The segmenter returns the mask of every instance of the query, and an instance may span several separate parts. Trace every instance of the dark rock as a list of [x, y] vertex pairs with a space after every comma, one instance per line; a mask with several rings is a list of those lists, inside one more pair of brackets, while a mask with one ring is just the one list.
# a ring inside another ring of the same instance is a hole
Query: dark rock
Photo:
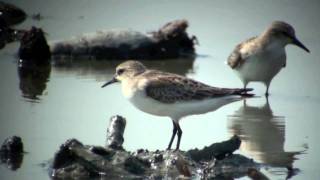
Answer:
[[254, 168], [254, 169], [258, 168], [258, 165], [253, 160], [246, 157], [242, 155], [237, 154], [233, 154], [233, 155], [228, 156], [221, 160], [217, 161], [218, 160], [209, 161], [208, 165], [204, 168], [203, 173], [203, 178], [205, 179], [219, 177], [238, 178], [249, 175], [248, 174], [248, 170]]
[[72, 139], [62, 144], [60, 148], [55, 155], [50, 167], [49, 172], [51, 177], [59, 178], [62, 179], [89, 178], [101, 176], [113, 178], [119, 178], [123, 176], [130, 177], [132, 176], [126, 171], [122, 170], [118, 167], [123, 167], [126, 158], [129, 157], [129, 153], [126, 152], [116, 151], [112, 149], [104, 149], [103, 147], [89, 146], [85, 146], [75, 139]]
[[153, 177], [162, 178], [170, 177], [174, 179], [180, 177], [190, 177], [194, 176], [199, 177], [203, 177], [206, 179], [214, 177], [241, 177], [247, 175], [248, 169], [251, 168], [257, 168], [257, 164], [250, 159], [240, 155], [231, 155], [219, 161], [215, 161], [206, 160], [204, 164], [196, 162], [189, 158], [187, 154], [183, 152], [163, 151], [154, 152], [146, 151], [136, 153], [132, 153], [122, 150], [92, 146], [85, 146], [74, 139], [63, 144], [54, 159], [51, 172], [51, 176], [62, 178], [90, 178], [94, 177], [107, 178], [149, 178]]
[[32, 27], [30, 30], [25, 32], [22, 37], [20, 43], [19, 52], [18, 52], [20, 59], [27, 62], [31, 62], [39, 64], [44, 63], [48, 63], [49, 60], [51, 56], [50, 49], [45, 38], [44, 32], [43, 32], [41, 28]]
[[[238, 178], [243, 176], [247, 176], [250, 168], [258, 168], [258, 164], [252, 160], [241, 155], [233, 154], [234, 149], [238, 148], [240, 144], [235, 136], [230, 140], [216, 144], [210, 154], [229, 154], [223, 160], [212, 160], [211, 156], [207, 155], [205, 150], [199, 150], [197, 157], [201, 157], [201, 163], [197, 162], [191, 158], [190, 151], [186, 152], [178, 151], [160, 151], [158, 150], [154, 152], [142, 149], [137, 150], [133, 153], [126, 151], [122, 148], [116, 148], [109, 146], [105, 148], [98, 146], [92, 146], [84, 145], [75, 139], [69, 140], [61, 146], [59, 151], [56, 154], [52, 163], [50, 174], [53, 177], [60, 179], [86, 179], [90, 178], [111, 179], [154, 179], [201, 178], [205, 179], [216, 178]], [[124, 118], [115, 115], [110, 121], [110, 125], [108, 135], [113, 136], [115, 132], [120, 131], [122, 136], [124, 130], [125, 124]], [[202, 151], [205, 155], [201, 156]]]
[[12, 137], [7, 138], [3, 143], [0, 150], [0, 156], [1, 162], [2, 164], [6, 164], [7, 167], [12, 170], [16, 170], [21, 167], [21, 166], [23, 159], [23, 144], [21, 138], [16, 136], [12, 136]]
[[102, 147], [98, 146], [92, 146], [94, 147], [90, 147], [90, 151], [98, 155], [104, 156], [106, 157], [114, 155], [114, 152], [113, 151], [109, 151], [106, 149]]
[[153, 161], [154, 163], [158, 163], [163, 162], [164, 159], [162, 154], [157, 154], [155, 151], [156, 155], [155, 153]]
[[114, 149], [123, 149], [122, 145], [124, 141], [123, 134], [125, 129], [126, 123], [126, 119], [118, 115], [115, 116], [111, 117], [109, 126], [107, 130], [107, 146]]
[[220, 160], [224, 158], [229, 155], [230, 155], [240, 147], [241, 141], [239, 137], [235, 135], [230, 139], [229, 140], [218, 143], [215, 143], [211, 145], [208, 147], [206, 147], [201, 150], [196, 149], [190, 150], [187, 153], [191, 158], [197, 162], [204, 160], [212, 159], [215, 158], [218, 160]]
[[144, 153], [146, 151], [143, 149], [138, 149], [137, 152], [137, 154]]
[[73, 163], [76, 159], [76, 157], [74, 153], [70, 150], [70, 146], [84, 146], [78, 140], [74, 139], [69, 139], [71, 140], [68, 140], [63, 144], [60, 146], [59, 152], [58, 150], [55, 155], [53, 160], [52, 167], [54, 169], [58, 169], [62, 167], [64, 167]]
[[0, 16], [0, 49], [4, 48], [6, 44], [11, 42], [20, 40], [22, 36], [22, 34], [26, 31], [22, 30], [12, 29], [7, 23], [4, 19], [4, 18]]
[[12, 25], [23, 22], [26, 18], [27, 17], [25, 12], [21, 9], [17, 7], [14, 5], [8, 3], [2, 2], [0, 2], [0, 17], [4, 19], [5, 21], [9, 26]]
[[6, 44], [6, 43], [11, 41], [10, 34], [11, 34], [10, 29], [4, 19], [0, 16], [0, 49], [4, 48]]
[[150, 167], [150, 163], [147, 161], [143, 161], [143, 160], [136, 157], [130, 157], [126, 159], [124, 163], [124, 169], [131, 173], [138, 175], [144, 174], [143, 173], [147, 170], [145, 169]]
[[52, 173], [52, 179], [88, 179], [92, 177], [91, 174], [92, 173], [81, 164], [77, 163], [73, 163], [63, 168], [54, 169], [54, 170]]
[[0, 151], [4, 153], [13, 153], [11, 154], [23, 153], [23, 144], [21, 138], [17, 136], [14, 136], [7, 138], [3, 143], [1, 147]]

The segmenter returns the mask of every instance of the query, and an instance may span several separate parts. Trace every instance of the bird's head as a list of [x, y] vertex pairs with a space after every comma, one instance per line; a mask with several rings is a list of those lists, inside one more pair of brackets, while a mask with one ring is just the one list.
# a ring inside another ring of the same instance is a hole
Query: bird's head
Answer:
[[116, 82], [120, 82], [125, 80], [129, 80], [134, 77], [146, 71], [146, 68], [143, 64], [138, 61], [135, 61], [131, 60], [123, 63], [122, 63], [116, 67], [116, 71], [112, 79], [104, 84], [102, 87], [103, 87], [107, 86]]
[[274, 21], [266, 31], [265, 34], [267, 34], [271, 39], [276, 40], [281, 42], [285, 45], [289, 44], [293, 44], [303, 49], [308, 52], [310, 52], [309, 49], [298, 40], [295, 34], [295, 31], [293, 27], [289, 24], [285, 22], [279, 21]]

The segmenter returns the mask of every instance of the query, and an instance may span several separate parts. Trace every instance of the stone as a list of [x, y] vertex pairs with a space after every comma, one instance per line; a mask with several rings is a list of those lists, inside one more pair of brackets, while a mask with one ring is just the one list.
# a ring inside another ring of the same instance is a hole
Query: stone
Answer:
[[25, 32], [22, 37], [20, 41], [20, 45], [18, 54], [20, 59], [25, 62], [27, 63], [29, 62], [39, 64], [44, 63], [48, 63], [49, 59], [50, 59], [51, 55], [50, 49], [47, 43], [44, 32], [41, 28], [32, 27], [30, 30]]
[[114, 149], [123, 149], [122, 145], [124, 141], [124, 140], [123, 136], [126, 124], [126, 119], [118, 115], [115, 116], [112, 116], [110, 120], [109, 126], [107, 130], [107, 146]]

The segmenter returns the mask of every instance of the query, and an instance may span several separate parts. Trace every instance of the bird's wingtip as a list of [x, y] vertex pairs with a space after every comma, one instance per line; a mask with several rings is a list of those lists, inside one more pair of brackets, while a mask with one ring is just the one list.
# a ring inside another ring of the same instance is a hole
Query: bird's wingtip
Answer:
[[248, 93], [248, 92], [253, 91], [253, 88], [244, 88], [242, 89], [241, 90], [241, 91], [239, 95], [243, 97], [252, 97], [256, 95], [252, 93]]
[[245, 88], [244, 91], [248, 92], [249, 91], [253, 91], [253, 88]]

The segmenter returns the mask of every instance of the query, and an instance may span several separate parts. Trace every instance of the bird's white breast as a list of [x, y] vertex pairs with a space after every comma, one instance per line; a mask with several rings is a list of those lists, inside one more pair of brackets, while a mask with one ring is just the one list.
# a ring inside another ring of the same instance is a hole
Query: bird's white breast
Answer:
[[247, 57], [242, 65], [234, 70], [242, 80], [244, 82], [257, 81], [268, 82], [272, 80], [272, 79], [284, 66], [286, 62], [286, 57], [285, 50], [282, 46], [282, 48], [273, 49], [270, 51], [261, 51], [247, 56]]
[[145, 90], [146, 80], [140, 79], [139, 81], [133, 82], [122, 82], [122, 92], [124, 96], [125, 97], [137, 108], [142, 111], [151, 114], [161, 116], [169, 116], [164, 112], [166, 112], [168, 107], [158, 101], [154, 100], [146, 95]]

